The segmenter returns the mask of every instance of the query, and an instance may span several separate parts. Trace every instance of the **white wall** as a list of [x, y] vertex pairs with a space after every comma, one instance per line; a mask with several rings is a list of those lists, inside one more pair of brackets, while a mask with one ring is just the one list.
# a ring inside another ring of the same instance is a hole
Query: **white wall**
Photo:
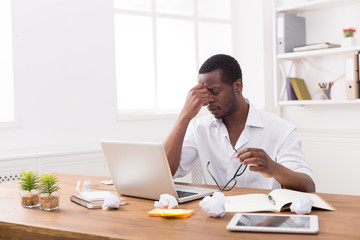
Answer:
[[137, 121], [116, 121], [116, 96], [114, 58], [114, 50], [112, 0], [13, 0], [15, 89], [16, 117], [20, 122], [20, 127], [5, 129], [0, 129], [0, 155], [69, 150], [74, 149], [99, 148], [99, 139], [118, 139], [162, 141], [173, 123], [173, 119], [168, 119]]

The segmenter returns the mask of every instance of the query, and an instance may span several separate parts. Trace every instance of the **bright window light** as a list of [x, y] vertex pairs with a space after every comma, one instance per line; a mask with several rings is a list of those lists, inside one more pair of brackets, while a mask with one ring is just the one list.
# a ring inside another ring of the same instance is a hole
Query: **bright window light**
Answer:
[[145, 11], [150, 12], [151, 10], [151, 8], [152, 0], [114, 0], [114, 8], [117, 9], [133, 10], [140, 11]]
[[130, 110], [133, 109], [152, 109], [155, 105], [154, 65], [153, 48], [153, 34], [151, 22], [151, 18], [146, 16], [115, 15], [115, 34], [116, 60], [117, 90], [118, 108]]
[[14, 97], [13, 74], [13, 59], [12, 36], [12, 27], [11, 4], [12, 0], [1, 0], [0, 3], [0, 122], [7, 122], [14, 121]]
[[201, 17], [230, 20], [231, 18], [231, 0], [197, 0], [198, 5], [198, 16]]
[[189, 89], [196, 85], [199, 66], [209, 57], [217, 53], [233, 54], [233, 23], [231, 13], [231, 0], [114, 0], [115, 43], [116, 55], [117, 94], [119, 115], [127, 115], [131, 112], [137, 115], [142, 113], [157, 115], [178, 112], [183, 105]]
[[156, 0], [156, 10], [158, 13], [173, 14], [183, 15], [192, 16], [194, 15], [194, 3], [193, 5], [194, 0]]
[[[199, 25], [199, 55], [200, 63], [203, 63], [208, 57], [218, 53], [222, 53], [232, 55], [233, 50], [232, 45], [232, 29], [231, 25], [222, 23], [216, 23], [201, 22]], [[216, 34], [213, 33], [216, 32]]]
[[196, 62], [194, 34], [194, 23], [187, 21], [159, 18], [157, 22], [157, 55], [158, 77], [157, 81], [158, 97], [158, 108], [167, 109], [181, 108], [184, 103], [185, 98], [188, 91], [197, 81], [196, 74]]

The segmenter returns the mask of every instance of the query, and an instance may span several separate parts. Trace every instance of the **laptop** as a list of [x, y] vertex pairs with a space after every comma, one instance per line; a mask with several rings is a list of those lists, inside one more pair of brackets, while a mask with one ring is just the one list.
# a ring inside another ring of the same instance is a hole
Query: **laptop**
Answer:
[[213, 194], [216, 190], [212, 189], [180, 185], [175, 185], [171, 173], [164, 148], [161, 143], [140, 143], [130, 142], [108, 141], [102, 141], [101, 146], [105, 156], [116, 191], [120, 194], [128, 196], [155, 200], [159, 200], [161, 194], [167, 193], [176, 197], [177, 201], [181, 203], [201, 198]]

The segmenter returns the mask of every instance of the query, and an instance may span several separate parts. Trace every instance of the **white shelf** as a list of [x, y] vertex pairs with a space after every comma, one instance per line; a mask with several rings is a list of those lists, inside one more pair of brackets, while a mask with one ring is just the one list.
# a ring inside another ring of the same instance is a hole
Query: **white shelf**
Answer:
[[315, 105], [331, 105], [350, 104], [360, 104], [360, 99], [357, 99], [353, 100], [301, 100], [283, 101], [279, 101], [279, 105], [282, 106], [296, 106]]
[[329, 55], [336, 54], [343, 54], [349, 52], [349, 53], [359, 51], [360, 49], [360, 45], [357, 46], [345, 47], [332, 48], [326, 49], [314, 50], [298, 52], [293, 52], [281, 54], [278, 54], [277, 57], [280, 60], [290, 60], [299, 59], [307, 57], [312, 57]]
[[[300, 100], [292, 101], [282, 100], [284, 95], [285, 82], [286, 76], [298, 76], [305, 79], [308, 84], [319, 81], [316, 79], [329, 79], [344, 80], [345, 72], [345, 63], [344, 59], [346, 55], [360, 53], [360, 44], [356, 46], [331, 48], [288, 53], [280, 54], [276, 54], [276, 43], [274, 49], [274, 85], [275, 105], [280, 107], [295, 106], [320, 106], [324, 105], [335, 106], [343, 106], [347, 105], [356, 107], [360, 106], [360, 99], [352, 100], [343, 99], [346, 98], [346, 94], [340, 91], [346, 91], [344, 84], [338, 86], [336, 90], [338, 94], [336, 95], [344, 100]], [[276, 27], [278, 14], [283, 12], [305, 17], [307, 28], [313, 30], [308, 32], [308, 39], [335, 39], [334, 29], [326, 27], [336, 24], [340, 26], [346, 26], [350, 23], [359, 23], [358, 14], [360, 7], [360, 0], [303, 0], [293, 4], [288, 1], [282, 1], [286, 5], [276, 6], [276, 1], [274, 9], [273, 20], [274, 42], [277, 43]], [[323, 17], [331, 14], [333, 17], [325, 19], [327, 21], [317, 21], [316, 16]], [[329, 40], [332, 43], [339, 43], [334, 40]], [[343, 17], [349, 12], [349, 16]], [[327, 40], [319, 40], [322, 41], [326, 42]], [[314, 31], [315, 29], [320, 31]]]
[[276, 8], [277, 13], [278, 12], [286, 12], [296, 14], [302, 13], [308, 11], [321, 10], [325, 8], [329, 8], [339, 6], [346, 4], [352, 4], [359, 3], [359, 1], [357, 0], [341, 0], [343, 1], [335, 0], [307, 0], [309, 1], [297, 3], [286, 6], [280, 6]]

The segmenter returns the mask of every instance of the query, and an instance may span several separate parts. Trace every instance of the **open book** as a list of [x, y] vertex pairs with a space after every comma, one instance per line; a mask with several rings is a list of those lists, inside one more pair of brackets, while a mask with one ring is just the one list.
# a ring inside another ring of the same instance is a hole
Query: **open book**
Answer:
[[294, 199], [301, 196], [309, 197], [313, 202], [313, 207], [322, 209], [327, 210], [336, 210], [331, 205], [317, 195], [312, 193], [305, 193], [297, 191], [285, 189], [276, 189], [267, 194], [248, 194], [233, 196], [226, 197], [227, 201], [225, 203], [225, 212], [262, 212], [264, 211], [279, 212], [289, 208]]

